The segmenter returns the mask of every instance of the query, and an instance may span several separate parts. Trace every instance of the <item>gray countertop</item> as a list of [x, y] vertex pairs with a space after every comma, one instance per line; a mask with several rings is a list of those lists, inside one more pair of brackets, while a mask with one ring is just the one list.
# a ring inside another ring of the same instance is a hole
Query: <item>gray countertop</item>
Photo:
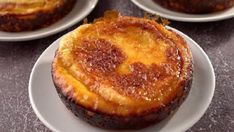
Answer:
[[[198, 43], [205, 51], [211, 60], [215, 71], [216, 79], [216, 87], [214, 96], [211, 105], [204, 115], [192, 128], [188, 130], [189, 132], [196, 131], [206, 131], [204, 132], [212, 131], [216, 132], [225, 131], [225, 132], [234, 131], [234, 19], [229, 19], [224, 21], [205, 23], [184, 23], [171, 21], [170, 27], [171, 26], [176, 28], [188, 35]], [[54, 41], [62, 35], [80, 25], [80, 22], [78, 24], [58, 34], [41, 39], [31, 41], [14, 43], [12, 42], [0, 42], [0, 132], [15, 131], [23, 132], [40, 131], [50, 131], [39, 120], [34, 113], [29, 103], [28, 90], [28, 83], [30, 72], [35, 62], [41, 53]], [[94, 10], [88, 17], [89, 20], [102, 16], [103, 12], [110, 9], [118, 9], [122, 14], [143, 17], [144, 12], [129, 1], [127, 0], [100, 0], [97, 6]]]

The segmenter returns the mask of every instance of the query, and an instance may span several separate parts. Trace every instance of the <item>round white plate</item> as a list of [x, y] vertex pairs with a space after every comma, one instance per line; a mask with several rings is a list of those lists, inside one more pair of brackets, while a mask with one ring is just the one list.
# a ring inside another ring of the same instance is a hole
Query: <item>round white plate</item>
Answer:
[[[62, 102], [59, 97], [53, 84], [51, 74], [51, 65], [55, 52], [58, 47], [59, 43], [59, 39], [49, 46], [39, 58], [33, 67], [29, 82], [29, 94], [30, 102], [34, 111], [39, 118], [47, 127], [53, 131], [58, 132], [78, 132], [76, 131], [85, 132], [110, 132], [110, 130], [106, 130], [95, 127], [90, 125], [84, 121], [78, 118], [70, 111], [66, 107]], [[213, 68], [211, 62], [206, 54], [197, 43], [190, 38], [184, 34], [174, 29], [173, 30], [179, 33], [186, 40], [188, 44], [191, 49], [194, 59], [194, 71], [193, 82], [191, 90], [188, 97], [182, 105], [177, 111], [177, 112], [166, 119], [160, 123], [144, 129], [138, 131], [141, 132], [151, 132], [155, 131], [166, 132], [178, 132], [185, 131], [196, 123], [202, 116], [205, 112], [209, 105], [212, 99], [215, 88], [215, 77]]]
[[77, 23], [83, 19], [93, 10], [96, 5], [98, 1], [99, 0], [77, 0], [75, 5], [70, 13], [68, 14], [63, 18], [57, 22], [48, 27], [40, 29], [34, 31], [20, 32], [13, 33], [9, 32], [4, 32], [0, 31], [0, 41], [24, 41], [36, 39], [41, 38], [57, 33], [70, 27]]
[[142, 9], [150, 13], [155, 14], [156, 14], [165, 18], [177, 21], [192, 22], [203, 22], [216, 21], [226, 19], [233, 17], [234, 17], [234, 7], [221, 12], [206, 14], [196, 15], [192, 14], [188, 14], [172, 11], [162, 7], [156, 3], [152, 0], [131, 0], [132, 2]]

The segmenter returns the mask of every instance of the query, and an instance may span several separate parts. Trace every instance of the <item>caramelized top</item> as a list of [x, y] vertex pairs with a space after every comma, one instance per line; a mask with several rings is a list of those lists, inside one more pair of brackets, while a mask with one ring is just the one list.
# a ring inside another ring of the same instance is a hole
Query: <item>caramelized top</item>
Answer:
[[48, 10], [55, 7], [64, 2], [64, 0], [0, 0], [0, 15], [11, 14], [23, 15], [28, 14], [35, 13], [33, 12], [39, 11]]
[[79, 47], [76, 48], [73, 53], [76, 58], [78, 63], [87, 71], [92, 73], [92, 72], [97, 74], [98, 75], [107, 75], [111, 73], [115, 72], [116, 68], [123, 62], [125, 58], [121, 50], [122, 49], [120, 49], [113, 45], [109, 42], [103, 39], [93, 39], [95, 40], [90, 39], [90, 40], [83, 40]]
[[[95, 100], [93, 104], [83, 103], [88, 107], [93, 107], [94, 104], [96, 110], [112, 113], [116, 113], [120, 115], [141, 113], [155, 107], [164, 106], [177, 96], [181, 95], [183, 91], [185, 82], [188, 77], [192, 63], [192, 59], [191, 54], [186, 44], [182, 38], [173, 32], [166, 29], [161, 25], [151, 20], [140, 18], [121, 16], [117, 13], [109, 12], [104, 17], [97, 20], [91, 24], [84, 24], [61, 39], [54, 65], [56, 68], [60, 67], [61, 71], [67, 71], [56, 73], [63, 76], [70, 74], [75, 81], [74, 83], [80, 82], [77, 86], [73, 85], [73, 92], [77, 94], [81, 93], [81, 89], [87, 91], [82, 93]], [[82, 103], [83, 98], [77, 95], [75, 97], [79, 103]]]

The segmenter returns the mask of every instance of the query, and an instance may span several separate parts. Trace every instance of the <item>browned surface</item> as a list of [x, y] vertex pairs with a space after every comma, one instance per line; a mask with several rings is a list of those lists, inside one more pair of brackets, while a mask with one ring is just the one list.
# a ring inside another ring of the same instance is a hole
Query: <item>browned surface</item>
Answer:
[[[117, 67], [127, 58], [123, 54], [119, 48], [113, 45], [109, 42], [103, 39], [99, 40], [84, 40], [82, 44], [78, 48], [74, 50], [75, 57], [85, 71], [90, 72], [90, 74], [95, 74], [101, 78], [105, 79], [114, 86], [118, 92], [120, 92], [123, 94], [131, 96], [135, 98], [142, 98], [142, 96], [149, 96], [153, 96], [154, 87], [158, 81], [165, 79], [168, 76], [178, 67], [183, 69], [182, 65], [183, 61], [182, 59], [177, 60], [178, 56], [181, 58], [178, 48], [174, 47], [169, 48], [165, 54], [168, 58], [168, 61], [172, 61], [172, 64], [164, 64], [161, 66], [154, 64], [150, 65], [149, 67], [140, 62], [136, 62], [129, 65], [130, 70], [131, 69], [130, 73], [126, 74], [122, 74], [116, 73]], [[139, 90], [143, 88], [143, 92], [141, 94]], [[133, 92], [134, 91], [139, 91], [139, 92]], [[148, 97], [146, 98], [152, 98]], [[151, 97], [154, 98], [156, 97]]]
[[93, 72], [101, 74], [107, 75], [116, 70], [117, 66], [118, 66], [123, 62], [124, 58], [125, 58], [120, 49], [113, 45], [109, 42], [103, 39], [98, 40], [94, 40], [90, 39], [92, 40], [84, 40], [80, 47], [79, 47], [74, 51], [75, 57], [81, 64], [85, 70], [89, 72]]
[[234, 0], [153, 0], [157, 3], [168, 9], [181, 12], [190, 13], [199, 13], [197, 14], [208, 13], [213, 12], [222, 11], [231, 7], [234, 6]]
[[0, 30], [10, 32], [15, 32], [28, 31], [35, 30], [37, 29], [46, 27], [56, 22], [70, 12], [75, 2], [75, 0], [65, 0], [62, 4], [49, 10], [40, 10], [36, 12], [27, 14], [10, 14], [0, 15]]

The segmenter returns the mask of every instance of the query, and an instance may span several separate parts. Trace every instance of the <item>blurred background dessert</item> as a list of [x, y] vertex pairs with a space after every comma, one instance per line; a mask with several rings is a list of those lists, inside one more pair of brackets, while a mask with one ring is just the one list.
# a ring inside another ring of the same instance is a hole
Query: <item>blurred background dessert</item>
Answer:
[[56, 22], [70, 12], [73, 6], [76, 1], [74, 0], [21, 0], [0, 0], [0, 30], [9, 32], [13, 32], [28, 31], [35, 30], [41, 28], [46, 27]]
[[196, 14], [202, 14], [215, 12], [222, 11], [226, 9], [230, 8], [234, 6], [234, 0], [153, 0], [157, 3], [163, 7], [164, 7], [171, 10], [180, 12]]

